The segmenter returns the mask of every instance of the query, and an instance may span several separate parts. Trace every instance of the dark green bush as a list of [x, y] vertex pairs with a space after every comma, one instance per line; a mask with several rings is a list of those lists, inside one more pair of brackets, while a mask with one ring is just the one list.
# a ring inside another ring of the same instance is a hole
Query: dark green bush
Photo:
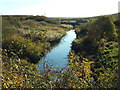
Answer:
[[98, 51], [98, 46], [95, 45], [93, 40], [92, 40], [87, 37], [85, 37], [83, 38], [77, 42], [78, 41], [74, 42], [73, 41], [72, 49], [76, 51], [74, 52], [78, 52], [84, 55], [92, 55], [97, 53]]

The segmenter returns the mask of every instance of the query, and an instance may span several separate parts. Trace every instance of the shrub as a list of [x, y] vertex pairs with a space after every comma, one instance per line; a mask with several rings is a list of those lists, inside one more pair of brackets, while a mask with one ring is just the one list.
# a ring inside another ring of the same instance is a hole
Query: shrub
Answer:
[[83, 38], [78, 40], [78, 42], [74, 41], [72, 47], [73, 50], [75, 50], [75, 52], [78, 52], [84, 55], [92, 55], [97, 53], [98, 51], [97, 47], [98, 48], [94, 43], [95, 42], [87, 37], [85, 37]]
[[88, 35], [89, 38], [93, 39], [97, 39], [104, 38], [108, 40], [112, 40], [116, 39], [117, 35], [115, 26], [114, 22], [112, 18], [107, 16], [100, 16], [102, 17], [98, 17], [98, 19], [92, 23], [90, 27], [89, 26], [90, 29]]
[[3, 49], [5, 49], [9, 50], [8, 53], [9, 57], [11, 57], [11, 54], [9, 53], [13, 52], [19, 56], [19, 58], [26, 59], [27, 59], [31, 62], [35, 63], [40, 60], [40, 57], [43, 56], [44, 52], [45, 53], [43, 49], [42, 51], [42, 48], [46, 48], [46, 46], [42, 47], [44, 46], [40, 43], [39, 42], [39, 46], [35, 43], [33, 43], [30, 39], [26, 39], [22, 37], [17, 35], [18, 36], [14, 35], [12, 38], [8, 38], [4, 40], [3, 41], [2, 45], [3, 43]]

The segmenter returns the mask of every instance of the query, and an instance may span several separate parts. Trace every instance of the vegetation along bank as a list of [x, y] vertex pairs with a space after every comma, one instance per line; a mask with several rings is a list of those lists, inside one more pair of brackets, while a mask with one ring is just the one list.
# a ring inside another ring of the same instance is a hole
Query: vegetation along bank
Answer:
[[[2, 32], [3, 32], [2, 46], [3, 46], [1, 50], [2, 52], [2, 87], [5, 88], [82, 88], [117, 88], [117, 82], [118, 74], [117, 76], [118, 62], [118, 30], [119, 20], [116, 16], [118, 15], [114, 15], [109, 15], [96, 17], [86, 18], [63, 19], [57, 18], [48, 18], [44, 16], [3, 16], [3, 28]], [[69, 54], [69, 65], [60, 71], [56, 71], [50, 68], [50, 65], [46, 64], [46, 72], [42, 74], [38, 73], [41, 71], [35, 65], [40, 59], [43, 56], [64, 36], [67, 31], [73, 28], [71, 25], [73, 25], [75, 29], [77, 36], [76, 40], [73, 41], [72, 46], [72, 50]]]

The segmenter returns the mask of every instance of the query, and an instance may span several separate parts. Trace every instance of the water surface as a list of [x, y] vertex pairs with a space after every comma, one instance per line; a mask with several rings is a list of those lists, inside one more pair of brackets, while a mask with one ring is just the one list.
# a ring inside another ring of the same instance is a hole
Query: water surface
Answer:
[[61, 69], [67, 66], [68, 64], [68, 54], [71, 50], [71, 44], [73, 41], [74, 39], [75, 41], [76, 35], [74, 30], [71, 30], [67, 32], [65, 36], [61, 39], [60, 43], [56, 46], [47, 54], [46, 55], [46, 56], [40, 59], [41, 63], [37, 64], [38, 66], [39, 64], [39, 69], [42, 70], [43, 68], [44, 63], [45, 61], [53, 68], [57, 68]]

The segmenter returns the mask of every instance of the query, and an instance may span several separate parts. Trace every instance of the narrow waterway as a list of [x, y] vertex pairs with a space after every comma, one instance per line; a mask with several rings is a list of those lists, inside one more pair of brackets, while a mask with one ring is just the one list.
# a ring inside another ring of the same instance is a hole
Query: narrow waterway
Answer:
[[41, 60], [41, 62], [37, 64], [39, 69], [42, 70], [43, 70], [44, 61], [45, 62], [46, 62], [53, 68], [57, 69], [61, 69], [67, 66], [69, 62], [68, 61], [68, 54], [71, 50], [71, 45], [73, 41], [73, 39], [74, 41], [76, 37], [75, 30], [71, 30], [67, 32], [65, 36], [61, 39], [60, 43], [56, 46], [47, 54], [46, 55], [45, 57], [41, 58], [40, 62]]

